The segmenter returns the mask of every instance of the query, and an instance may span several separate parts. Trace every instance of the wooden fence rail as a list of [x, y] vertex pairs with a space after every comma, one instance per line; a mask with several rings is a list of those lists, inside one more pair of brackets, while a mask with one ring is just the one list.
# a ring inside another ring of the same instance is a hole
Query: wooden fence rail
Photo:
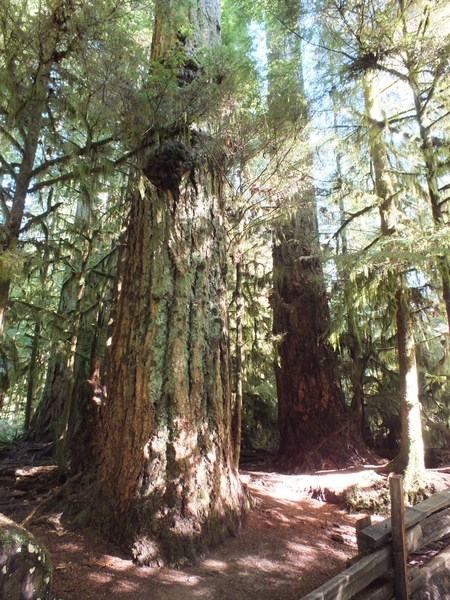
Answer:
[[[308, 595], [304, 596], [302, 600], [348, 600], [357, 594], [359, 600], [391, 600], [394, 596], [394, 581], [385, 583], [374, 591], [361, 592], [378, 578], [393, 568], [392, 535], [392, 520], [389, 518], [377, 524], [366, 527], [356, 532], [360, 554], [349, 562], [350, 567]], [[450, 488], [433, 496], [412, 508], [405, 508], [404, 513], [405, 545], [407, 554], [414, 552], [441, 538], [450, 533]], [[408, 569], [408, 582], [406, 587], [411, 594], [418, 589], [437, 572], [450, 566], [450, 547], [419, 570], [418, 568]]]

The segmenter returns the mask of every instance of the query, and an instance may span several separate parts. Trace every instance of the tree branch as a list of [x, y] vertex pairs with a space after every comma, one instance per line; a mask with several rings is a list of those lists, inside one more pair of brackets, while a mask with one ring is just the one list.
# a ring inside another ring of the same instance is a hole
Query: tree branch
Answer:
[[[35, 193], [40, 190], [50, 186], [72, 180], [78, 180], [82, 177], [78, 174], [72, 171], [56, 177], [39, 182], [30, 188], [29, 188], [27, 193], [30, 194]], [[110, 164], [114, 167], [118, 166], [140, 151], [142, 147], [138, 147], [126, 153], [114, 161], [110, 161]], [[90, 175], [100, 173], [104, 170], [104, 165], [99, 165], [86, 170]]]
[[31, 177], [36, 177], [40, 173], [45, 171], [49, 168], [56, 165], [61, 164], [68, 162], [73, 158], [77, 156], [81, 156], [85, 154], [90, 150], [103, 146], [114, 140], [115, 139], [111, 136], [108, 137], [95, 142], [91, 142], [82, 148], [78, 148], [76, 152], [64, 155], [49, 161], [46, 161], [34, 169], [31, 174]]
[[20, 231], [20, 234], [22, 234], [29, 230], [33, 224], [43, 219], [53, 212], [54, 212], [64, 203], [62, 202], [58, 202], [47, 210], [39, 215], [33, 216], [25, 225]]
[[1, 125], [0, 126], [0, 132], [7, 138], [17, 151], [18, 151], [23, 155], [24, 151], [23, 149], [17, 140]]
[[372, 210], [378, 206], [379, 202], [368, 206], [367, 206], [360, 210], [356, 212], [351, 214], [341, 225], [338, 229], [333, 235], [329, 242], [326, 244], [329, 245], [332, 239], [336, 239], [343, 230], [355, 219]]
[[0, 197], [1, 209], [2, 211], [4, 216], [6, 217], [5, 222], [9, 221], [10, 215], [10, 210], [7, 204], [6, 199], [6, 195], [4, 190], [5, 189], [0, 187]]
[[6, 170], [11, 177], [12, 179], [16, 180], [16, 173], [13, 168], [3, 156], [3, 155], [0, 154], [0, 159], [1, 163], [5, 166]]

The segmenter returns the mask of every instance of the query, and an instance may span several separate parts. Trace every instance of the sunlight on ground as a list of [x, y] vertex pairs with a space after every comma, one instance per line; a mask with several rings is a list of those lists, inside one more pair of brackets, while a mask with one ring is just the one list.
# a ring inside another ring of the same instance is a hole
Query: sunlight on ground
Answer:
[[[241, 477], [257, 500], [252, 518], [259, 524], [259, 539], [252, 539], [243, 553], [238, 539], [228, 542], [201, 561], [197, 568], [188, 568], [179, 570], [144, 568], [138, 570], [128, 561], [106, 554], [95, 561], [100, 568], [89, 576], [94, 585], [114, 584], [116, 594], [123, 595], [132, 594], [140, 589], [134, 578], [138, 577], [145, 587], [150, 580], [153, 585], [162, 586], [156, 599], [166, 598], [166, 592], [174, 593], [173, 600], [178, 600], [186, 593], [189, 598], [210, 598], [211, 593], [219, 594], [227, 589], [227, 581], [239, 580], [244, 595], [247, 589], [261, 588], [261, 600], [266, 597], [264, 592], [267, 586], [281, 590], [284, 586], [303, 585], [302, 581], [317, 578], [318, 585], [337, 570], [341, 569], [347, 558], [356, 552], [354, 521], [360, 518], [360, 514], [350, 515], [336, 507], [311, 497], [314, 491], [328, 488], [338, 493], [356, 486], [361, 489], [372, 486], [385, 478], [370, 469], [352, 469], [341, 471], [326, 471], [308, 475], [290, 475], [262, 472], [242, 472]], [[341, 536], [341, 543], [336, 543], [332, 538], [333, 533]], [[75, 546], [69, 543], [64, 546], [70, 551]]]
[[90, 575], [90, 579], [95, 582], [98, 583], [103, 584], [111, 582], [113, 580], [113, 576], [111, 574], [103, 572], [99, 572], [95, 573], [91, 573]]
[[60, 548], [62, 551], [70, 553], [71, 552], [77, 552], [80, 548], [79, 544], [70, 542], [66, 542], [62, 544], [60, 544]]
[[136, 589], [139, 589], [137, 585], [129, 581], [125, 581], [123, 580], [116, 583], [115, 589], [117, 592], [126, 593], [130, 593], [136, 591]]
[[296, 542], [288, 542], [286, 546], [287, 549], [290, 553], [301, 554], [306, 557], [308, 557], [309, 562], [316, 559], [316, 554], [310, 545]]
[[[255, 499], [254, 510], [250, 511], [239, 536], [230, 538], [213, 550], [196, 565], [177, 570], [153, 567], [137, 567], [120, 552], [92, 536], [85, 537], [60, 520], [60, 513], [47, 514], [38, 527], [39, 534], [45, 534], [55, 554], [55, 580], [58, 590], [52, 598], [71, 600], [81, 598], [102, 600], [297, 600], [343, 570], [348, 559], [357, 554], [355, 524], [362, 513], [348, 514], [346, 509], [347, 491], [379, 489], [386, 478], [370, 468], [357, 468], [340, 471], [326, 471], [304, 475], [289, 475], [260, 471], [245, 471], [240, 474]], [[433, 482], [438, 490], [450, 487], [450, 473], [433, 473]], [[373, 524], [384, 517], [371, 515]]]
[[202, 563], [205, 567], [211, 571], [222, 571], [226, 570], [228, 566], [225, 562], [217, 560], [211, 559], [207, 559], [202, 562]]
[[182, 570], [176, 571], [178, 570], [166, 570], [164, 579], [168, 582], [175, 583], [179, 583], [190, 586], [198, 585], [202, 580], [200, 576], [188, 574]]
[[127, 572], [130, 568], [130, 560], [124, 559], [114, 556], [107, 554], [105, 554], [97, 561], [99, 568], [109, 567], [114, 569], [114, 571], [121, 572]]
[[315, 487], [326, 488], [331, 488], [338, 493], [339, 492], [356, 485], [360, 488], [370, 487], [376, 482], [385, 480], [384, 476], [376, 473], [370, 468], [359, 468], [339, 471], [323, 471], [312, 474], [290, 475], [284, 475], [271, 473], [271, 482], [268, 486], [265, 481], [266, 473], [257, 471], [241, 473], [241, 478], [243, 482], [258, 487], [264, 487], [265, 491], [273, 498], [281, 500], [293, 500], [297, 501], [301, 498], [310, 495], [311, 489]]
[[[270, 559], [263, 558], [259, 555], [249, 555], [236, 561], [236, 562], [242, 569], [242, 575], [254, 574], [256, 570], [261, 570], [265, 573], [275, 572], [279, 572], [280, 566], [284, 566], [284, 562], [277, 561]], [[281, 559], [287, 558], [285, 554], [281, 555]], [[248, 572], [244, 569], [248, 569], [251, 571]]]

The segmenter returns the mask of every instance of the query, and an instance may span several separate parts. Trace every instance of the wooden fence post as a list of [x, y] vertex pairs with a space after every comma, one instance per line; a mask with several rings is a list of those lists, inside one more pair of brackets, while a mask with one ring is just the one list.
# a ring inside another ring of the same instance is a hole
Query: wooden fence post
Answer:
[[403, 475], [394, 475], [389, 478], [391, 502], [391, 517], [392, 539], [392, 552], [394, 571], [394, 582], [395, 596], [396, 600], [408, 600], [408, 585], [407, 562], [406, 539], [404, 516]]
[[371, 526], [371, 515], [367, 515], [362, 517], [356, 521], [355, 526], [357, 538], [358, 552], [362, 553], [363, 549], [364, 549], [360, 543], [360, 540], [358, 534], [361, 530], [370, 526]]

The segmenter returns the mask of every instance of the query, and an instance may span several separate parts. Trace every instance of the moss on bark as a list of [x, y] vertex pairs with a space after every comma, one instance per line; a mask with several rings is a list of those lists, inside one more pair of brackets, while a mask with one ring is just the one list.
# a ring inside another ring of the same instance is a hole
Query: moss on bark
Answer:
[[141, 564], [166, 563], [174, 565], [193, 560], [208, 547], [237, 531], [248, 503], [248, 496], [240, 481], [232, 457], [228, 322], [225, 288], [225, 267], [222, 188], [219, 174], [204, 159], [203, 166], [181, 180], [177, 203], [170, 189], [157, 188], [147, 179], [141, 181], [140, 190], [133, 199], [123, 268], [119, 275], [120, 294], [112, 338], [111, 355], [107, 377], [107, 398], [100, 415], [105, 434], [100, 452], [100, 481], [94, 519], [117, 542], [131, 549], [136, 560]]
[[52, 574], [52, 565], [47, 551], [36, 539], [32, 534], [9, 519], [0, 514], [0, 598], [14, 598], [20, 600], [44, 600], [49, 598]]

